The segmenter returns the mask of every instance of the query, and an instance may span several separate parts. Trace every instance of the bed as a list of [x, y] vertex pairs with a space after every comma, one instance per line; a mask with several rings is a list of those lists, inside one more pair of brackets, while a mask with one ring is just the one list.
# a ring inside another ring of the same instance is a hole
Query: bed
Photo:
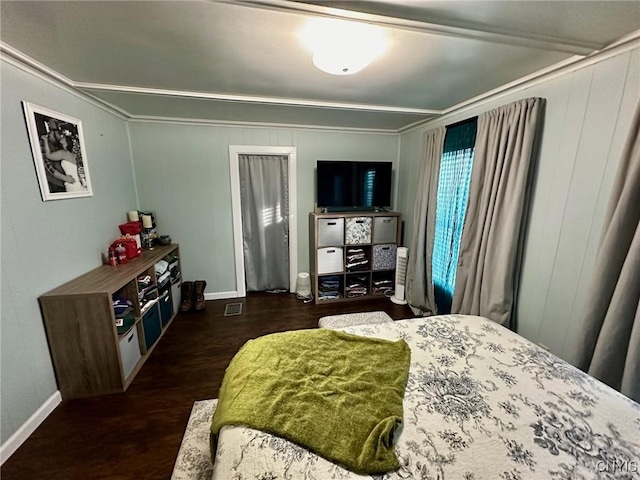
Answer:
[[398, 470], [379, 475], [357, 475], [281, 438], [241, 426], [222, 427], [214, 461], [213, 480], [253, 480], [298, 479], [311, 480], [373, 478], [379, 480], [412, 479], [514, 480], [527, 479], [640, 479], [640, 406], [636, 403], [518, 335], [482, 317], [453, 315], [403, 320], [373, 325], [362, 325], [340, 329], [349, 333], [392, 340], [405, 339], [411, 350], [411, 364], [403, 403], [404, 423], [396, 445], [396, 453], [401, 465]]

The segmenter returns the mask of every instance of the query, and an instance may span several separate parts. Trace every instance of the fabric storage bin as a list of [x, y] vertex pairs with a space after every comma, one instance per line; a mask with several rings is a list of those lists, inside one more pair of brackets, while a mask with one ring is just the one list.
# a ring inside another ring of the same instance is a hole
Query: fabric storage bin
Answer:
[[344, 241], [344, 218], [323, 218], [318, 220], [318, 246], [342, 245]]
[[398, 217], [384, 217], [375, 217], [374, 220], [373, 239], [373, 243], [379, 244], [386, 243], [393, 243], [397, 241], [397, 225]]
[[130, 375], [141, 357], [140, 348], [138, 338], [137, 328], [134, 325], [128, 332], [119, 339], [120, 360], [125, 380]]
[[142, 320], [145, 340], [146, 349], [148, 350], [152, 347], [159, 337], [161, 333], [161, 322], [157, 305], [154, 305], [144, 316]]
[[372, 217], [353, 217], [347, 219], [346, 224], [345, 244], [371, 244]]
[[343, 272], [344, 268], [343, 248], [337, 247], [331, 247], [327, 248], [320, 248], [317, 252], [318, 264], [317, 273], [319, 274]]
[[173, 312], [173, 306], [171, 298], [168, 289], [162, 295], [159, 301], [160, 309], [160, 314], [162, 325], [163, 327], [167, 325], [172, 316]]
[[389, 270], [395, 268], [396, 260], [396, 254], [397, 246], [394, 244], [382, 244], [373, 246], [373, 262], [372, 260], [373, 270]]
[[171, 285], [171, 292], [173, 312], [174, 314], [178, 313], [181, 301], [181, 286], [180, 282], [176, 282]]

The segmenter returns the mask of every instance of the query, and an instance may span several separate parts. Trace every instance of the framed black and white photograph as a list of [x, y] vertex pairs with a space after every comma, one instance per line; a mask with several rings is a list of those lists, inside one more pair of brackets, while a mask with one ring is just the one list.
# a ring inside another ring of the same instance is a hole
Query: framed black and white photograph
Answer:
[[43, 201], [93, 196], [92, 191], [82, 130], [81, 121], [58, 112], [26, 102], [22, 102], [25, 114], [34, 162]]

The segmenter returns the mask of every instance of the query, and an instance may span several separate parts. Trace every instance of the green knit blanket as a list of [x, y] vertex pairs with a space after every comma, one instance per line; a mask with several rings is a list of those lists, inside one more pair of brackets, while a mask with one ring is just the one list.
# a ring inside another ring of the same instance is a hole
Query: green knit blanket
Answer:
[[220, 427], [227, 425], [243, 425], [282, 437], [302, 446], [325, 458], [359, 474], [382, 473], [397, 469], [399, 465], [394, 449], [394, 433], [402, 425], [404, 391], [408, 377], [410, 358], [410, 349], [404, 340], [394, 342], [325, 329], [314, 329], [272, 334], [247, 342], [232, 360], [225, 374], [211, 428], [212, 459], [214, 457]]

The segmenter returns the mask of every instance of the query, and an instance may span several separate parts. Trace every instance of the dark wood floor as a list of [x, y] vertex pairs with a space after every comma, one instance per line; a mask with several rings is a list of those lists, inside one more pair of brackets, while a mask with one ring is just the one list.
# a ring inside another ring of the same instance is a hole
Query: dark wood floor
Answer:
[[[178, 314], [126, 393], [83, 399], [63, 401], [24, 444], [5, 462], [0, 471], [1, 480], [33, 479], [169, 479], [192, 406], [194, 401], [217, 397], [224, 371], [232, 357], [247, 340], [269, 333], [306, 328], [315, 328], [320, 317], [339, 313], [383, 310], [395, 319], [412, 317], [409, 307], [395, 305], [388, 299], [322, 305], [304, 304], [292, 294], [250, 294], [246, 299], [208, 301], [204, 311]], [[243, 313], [239, 316], [223, 317], [225, 304], [237, 301], [243, 302]]]

